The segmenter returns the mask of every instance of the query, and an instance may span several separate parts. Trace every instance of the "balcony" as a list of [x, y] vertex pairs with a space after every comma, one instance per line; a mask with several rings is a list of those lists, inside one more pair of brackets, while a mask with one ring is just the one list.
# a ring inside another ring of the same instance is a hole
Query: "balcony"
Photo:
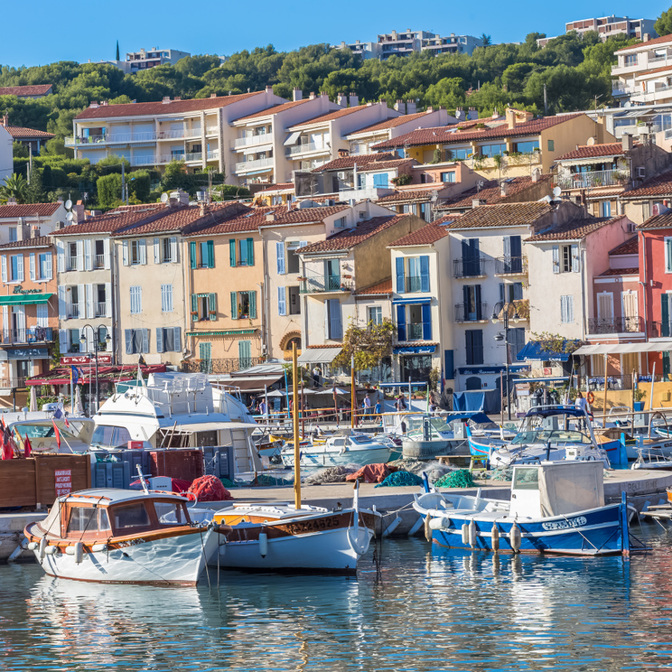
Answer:
[[185, 133], [184, 129], [174, 130], [170, 130], [160, 130], [157, 134], [157, 141], [166, 140], [181, 139], [185, 137]]
[[39, 342], [50, 342], [54, 340], [54, 330], [50, 327], [31, 327], [22, 329], [3, 329], [0, 333], [0, 337], [2, 345], [22, 345]]
[[220, 154], [219, 150], [217, 149], [215, 150], [211, 150], [207, 152], [207, 160], [219, 160]]
[[310, 275], [301, 280], [300, 293], [308, 294], [315, 293], [348, 292], [354, 288], [354, 283], [352, 279], [337, 275]]
[[122, 144], [134, 142], [150, 142], [157, 139], [157, 135], [154, 131], [150, 132], [126, 133], [67, 137], [65, 141], [66, 146], [86, 146], [94, 144]]
[[404, 280], [404, 293], [418, 293], [422, 291], [421, 276], [406, 276]]
[[495, 275], [527, 275], [527, 261], [526, 257], [520, 256], [504, 256], [495, 259]]
[[455, 322], [461, 323], [466, 322], [488, 321], [490, 317], [488, 310], [488, 305], [485, 303], [479, 303], [475, 304], [455, 304]]
[[235, 169], [236, 173], [245, 173], [257, 170], [272, 169], [274, 165], [274, 158], [269, 158], [259, 159], [245, 162], [235, 163]]
[[135, 156], [131, 156], [130, 162], [132, 166], [152, 166], [156, 165], [156, 159], [154, 153], [150, 154]]
[[425, 327], [431, 327], [431, 322], [426, 323], [424, 322], [408, 322], [398, 327], [397, 336], [397, 340], [401, 342], [424, 340]]
[[201, 152], [189, 152], [185, 154], [185, 159], [183, 159], [187, 162], [202, 162], [203, 158], [203, 153]]
[[95, 307], [95, 317], [105, 317], [107, 312], [106, 307], [107, 309], [107, 303], [105, 302], [96, 302]]
[[630, 317], [591, 318], [590, 317], [588, 328], [589, 334], [644, 333], [644, 321], [642, 317], [636, 316]]
[[314, 153], [327, 154], [331, 151], [329, 148], [321, 144], [319, 145], [312, 142], [299, 144], [289, 148], [288, 155], [289, 157], [293, 157], [305, 154]]
[[94, 257], [94, 269], [100, 269], [104, 268], [105, 260], [105, 255], [103, 254], [96, 254]]
[[26, 377], [11, 377], [9, 378], [0, 378], [0, 389], [18, 389], [26, 387]]
[[593, 171], [568, 175], [561, 175], [555, 180], [562, 190], [577, 189], [588, 189], [606, 186], [624, 185], [630, 177], [626, 171], [612, 170], [604, 170], [602, 171]]
[[78, 258], [76, 257], [68, 257], [66, 263], [66, 271], [76, 271], [78, 267]]
[[469, 278], [484, 277], [486, 274], [485, 265], [487, 260], [479, 256], [478, 258], [468, 259], [454, 259], [454, 278]]
[[235, 150], [236, 149], [253, 146], [264, 145], [273, 143], [273, 134], [269, 133], [265, 133], [267, 134], [251, 135], [236, 139], [233, 144]]
[[72, 305], [67, 305], [67, 319], [79, 319], [80, 315], [80, 310], [79, 305], [76, 304]]

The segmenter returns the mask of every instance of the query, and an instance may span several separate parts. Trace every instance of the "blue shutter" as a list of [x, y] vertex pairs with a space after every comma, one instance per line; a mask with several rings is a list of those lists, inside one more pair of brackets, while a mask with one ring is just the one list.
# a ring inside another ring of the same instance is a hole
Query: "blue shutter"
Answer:
[[214, 240], [208, 240], [206, 245], [207, 249], [208, 256], [207, 265], [208, 268], [215, 268], [214, 245]]
[[239, 265], [244, 266], [248, 266], [248, 255], [247, 253], [248, 249], [244, 240], [239, 241], [240, 254]]
[[143, 348], [142, 352], [145, 353], [149, 353], [149, 342], [150, 338], [149, 333], [150, 335], [149, 329], [142, 329], [143, 344]]
[[[197, 293], [196, 295], [195, 293], [191, 295], [191, 305], [192, 313], [198, 311], [198, 300]], [[197, 319], [197, 316], [193, 318], [193, 319]]]
[[182, 350], [181, 341], [181, 327], [174, 327], [174, 351], [179, 352]]
[[512, 284], [513, 288], [513, 300], [522, 300], [523, 298], [523, 286], [521, 282], [516, 282]]
[[160, 353], [164, 352], [164, 347], [163, 328], [156, 328], [156, 344], [157, 352]]
[[196, 242], [191, 241], [189, 245], [190, 251], [190, 261], [191, 269], [197, 269], [197, 255]]
[[483, 334], [482, 330], [474, 330], [472, 340], [473, 353], [474, 359], [473, 364], [483, 364]]
[[238, 341], [239, 359], [239, 364], [240, 368], [249, 368], [251, 365], [251, 341]]
[[404, 305], [397, 305], [397, 341], [406, 341], [406, 325], [405, 321], [406, 311]]
[[397, 293], [404, 293], [404, 257], [396, 257], [396, 289]]
[[423, 340], [431, 340], [432, 336], [431, 311], [431, 305], [428, 303], [422, 305], [422, 311], [423, 333]]
[[229, 239], [230, 257], [230, 264], [231, 268], [236, 266], [236, 241], [232, 239], [230, 241]]
[[247, 246], [247, 257], [249, 266], [254, 266], [254, 241], [251, 237], [246, 240]]
[[330, 314], [330, 337], [334, 340], [341, 340], [343, 335], [342, 329], [341, 308], [340, 300], [336, 299], [334, 300], [330, 300], [331, 307]]
[[454, 378], [454, 350], [444, 350], [444, 376], [446, 379], [450, 379]]
[[282, 287], [278, 287], [278, 314], [283, 316], [286, 315], [286, 289], [283, 285]]
[[276, 245], [277, 267], [277, 273], [281, 275], [285, 274], [285, 249], [284, 242], [277, 242]]
[[129, 329], [124, 330], [125, 346], [125, 350], [126, 354], [133, 354], [133, 330]]
[[420, 258], [420, 265], [421, 287], [421, 292], [430, 292], [429, 266], [429, 255], [421, 255]]
[[238, 319], [237, 292], [230, 292], [231, 300], [231, 319]]
[[210, 293], [208, 296], [208, 308], [209, 314], [208, 316], [211, 321], [216, 321], [217, 317], [217, 297], [216, 293]]
[[474, 293], [475, 306], [476, 318], [478, 321], [483, 319], [482, 311], [481, 294], [481, 284], [475, 286]]

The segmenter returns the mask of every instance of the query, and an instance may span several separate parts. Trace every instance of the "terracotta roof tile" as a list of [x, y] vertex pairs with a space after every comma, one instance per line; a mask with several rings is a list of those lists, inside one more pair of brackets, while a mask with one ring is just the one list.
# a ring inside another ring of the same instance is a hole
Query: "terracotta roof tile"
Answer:
[[20, 97], [40, 96], [45, 95], [51, 92], [52, 86], [51, 84], [42, 84], [38, 85], [30, 85], [7, 87], [0, 87], [0, 95], [14, 95]]
[[137, 208], [112, 211], [104, 214], [92, 217], [77, 224], [72, 224], [50, 234], [56, 236], [78, 236], [95, 233], [113, 233], [118, 230], [143, 221], [163, 214], [167, 209], [163, 204], [151, 204], [141, 208]]
[[398, 203], [413, 202], [430, 201], [435, 193], [445, 188], [444, 183], [437, 183], [425, 188], [405, 189], [398, 189], [393, 193], [378, 199], [377, 203], [383, 205], [387, 203]]
[[22, 127], [10, 126], [4, 126], [4, 127], [14, 139], [31, 138], [43, 139], [46, 140], [55, 137], [54, 134], [39, 130]]
[[40, 203], [16, 205], [0, 205], [0, 219], [23, 217], [32, 217], [36, 216], [43, 217], [48, 217], [54, 214], [62, 204], [58, 202], [54, 203]]
[[601, 200], [608, 196], [617, 196], [623, 193], [625, 189], [624, 185], [614, 187], [594, 187], [589, 190], [586, 190], [585, 197], [586, 201]]
[[635, 74], [635, 79], [645, 78], [650, 75], [661, 72], [672, 70], [672, 65], [665, 66], [653, 69], [648, 69], [641, 73]]
[[447, 229], [484, 228], [492, 228], [512, 226], [525, 226], [533, 224], [539, 218], [551, 212], [551, 207], [547, 202], [536, 202], [506, 203], [492, 205], [484, 205], [466, 212], [455, 223], [447, 225]]
[[650, 218], [641, 224], [637, 226], [637, 229], [667, 229], [672, 228], [672, 209], [662, 214]]
[[602, 157], [619, 156], [625, 154], [622, 143], [605, 143], [607, 144], [584, 145], [578, 147], [572, 151], [555, 159], [556, 162], [574, 159], [597, 158]]
[[343, 211], [347, 210], [351, 206], [343, 204], [344, 205], [325, 206], [301, 208], [293, 208], [288, 211], [287, 206], [277, 206], [276, 208], [262, 207], [258, 208], [266, 214], [272, 209], [276, 219], [264, 223], [260, 226], [274, 226], [286, 224], [295, 224], [321, 222], [326, 218]]
[[301, 254], [311, 254], [332, 251], [348, 250], [363, 242], [369, 238], [401, 221], [407, 215], [394, 215], [387, 217], [375, 217], [364, 221], [358, 224], [355, 228], [341, 231], [325, 240], [301, 248]]
[[667, 171], [646, 181], [638, 187], [625, 191], [620, 198], [627, 199], [634, 199], [652, 196], [672, 196], [672, 171]]
[[430, 245], [448, 235], [448, 231], [446, 227], [433, 222], [399, 239], [387, 247], [398, 247], [411, 246]]
[[[353, 168], [356, 163], [359, 171], [371, 164], [378, 162], [398, 159], [393, 153], [378, 153], [376, 154], [370, 154], [356, 155], [337, 158], [313, 170], [314, 173], [333, 170], [344, 170]], [[408, 161], [411, 159], [405, 159], [401, 161]]]
[[14, 249], [40, 247], [50, 247], [52, 243], [50, 236], [39, 236], [34, 238], [30, 238], [5, 244], [0, 246], [0, 249]]
[[274, 210], [271, 208], [259, 208], [255, 209], [249, 209], [249, 212], [237, 216], [233, 218], [205, 228], [200, 228], [196, 231], [186, 235], [191, 236], [195, 236], [227, 234], [246, 232], [258, 232], [259, 226], [267, 222], [266, 218], [269, 211]]
[[[582, 113], [552, 117], [545, 117], [518, 123], [513, 129], [509, 129], [506, 121], [500, 120], [495, 128], [487, 128], [471, 131], [458, 131], [456, 125], [445, 127], [436, 127], [416, 130], [387, 141], [374, 145], [371, 149], [384, 150], [411, 146], [461, 144], [466, 142], [498, 138], [537, 135], [546, 129], [570, 120], [582, 115]], [[486, 120], [479, 120], [482, 124]]]
[[255, 113], [234, 119], [232, 123], [243, 122], [252, 119], [268, 116], [272, 114], [276, 114], [301, 105], [309, 101], [311, 99], [304, 99], [296, 101], [292, 101], [281, 103]]
[[639, 275], [639, 267], [632, 267], [630, 268], [611, 268], [607, 270], [600, 274], [600, 277], [609, 276]]
[[638, 237], [636, 235], [628, 240], [609, 251], [609, 255], [627, 255], [638, 254], [639, 248], [638, 241]]
[[583, 239], [590, 234], [608, 224], [620, 220], [621, 217], [612, 219], [599, 219], [595, 218], [576, 220], [541, 232], [528, 238], [527, 241], [531, 242], [571, 240]]
[[358, 295], [392, 295], [392, 278], [387, 278], [387, 279], [368, 287], [356, 290], [355, 294]]
[[419, 112], [419, 113], [403, 115], [386, 120], [361, 129], [348, 135], [354, 135], [374, 132], [377, 131], [396, 127], [422, 118], [433, 113], [430, 111]]
[[667, 35], [649, 40], [646, 42], [640, 42], [630, 46], [621, 48], [617, 50], [616, 49], [616, 53], [622, 52], [638, 48], [643, 46], [647, 46], [664, 43], [672, 41], [672, 35]]
[[300, 123], [290, 127], [290, 130], [300, 129], [315, 124], [330, 121], [357, 112], [367, 109], [368, 105], [362, 105], [344, 108], [321, 115], [309, 120]]
[[248, 98], [259, 95], [264, 92], [253, 92], [249, 93], [219, 97], [198, 99], [174, 100], [164, 103], [160, 101], [154, 102], [116, 104], [112, 105], [100, 105], [94, 108], [90, 107], [81, 112], [75, 119], [95, 119], [113, 117], [168, 115], [196, 111], [222, 108]]

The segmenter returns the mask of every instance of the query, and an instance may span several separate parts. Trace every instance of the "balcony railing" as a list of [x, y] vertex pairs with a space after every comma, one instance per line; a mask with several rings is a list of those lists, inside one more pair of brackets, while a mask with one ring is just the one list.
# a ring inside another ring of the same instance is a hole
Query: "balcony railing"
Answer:
[[[430, 325], [432, 323], [416, 322], [411, 322], [403, 324], [402, 330], [398, 328], [397, 337], [398, 341], [407, 341], [422, 340], [424, 339], [425, 327]], [[405, 330], [405, 334], [400, 332]]]
[[237, 173], [247, 172], [253, 170], [257, 170], [267, 168], [272, 168], [274, 164], [274, 160], [271, 156], [271, 158], [267, 158], [254, 160], [245, 162], [240, 162], [235, 164], [235, 169]]
[[458, 278], [477, 277], [486, 275], [485, 264], [486, 260], [480, 257], [479, 258], [469, 259], [454, 259], [454, 277]]
[[422, 290], [421, 276], [406, 276], [404, 285], [405, 287], [405, 293], [414, 293], [421, 292]]
[[644, 331], [644, 322], [643, 317], [635, 316], [629, 317], [593, 318], [589, 318], [589, 334], [641, 333]]
[[296, 145], [289, 148], [288, 156], [293, 156], [305, 153], [316, 152], [328, 153], [330, 151], [328, 147], [311, 142], [305, 143]]
[[104, 302], [97, 302], [95, 305], [95, 316], [98, 317], [103, 317], [105, 316], [107, 312], [106, 308], [108, 303]]
[[78, 319], [80, 316], [80, 312], [79, 305], [75, 304], [73, 305], [69, 305], [67, 308], [67, 313], [68, 319]]
[[66, 139], [66, 146], [78, 146], [96, 144], [108, 144], [136, 142], [147, 142], [157, 139], [157, 134], [152, 131], [150, 132], [126, 133], [82, 136], [71, 136]]
[[244, 147], [261, 145], [264, 144], [271, 144], [273, 141], [273, 133], [266, 133], [268, 134], [251, 135], [236, 139], [234, 142], [234, 148], [236, 149]]
[[33, 327], [21, 329], [4, 329], [0, 331], [0, 337], [2, 340], [2, 344], [24, 344], [38, 342], [48, 342], [53, 341], [54, 331], [51, 327]]
[[[250, 357], [248, 358], [231, 358], [199, 359], [191, 360], [183, 363], [182, 368], [183, 372], [224, 373], [234, 372], [255, 366], [264, 362], [264, 359], [260, 357]], [[234, 386], [236, 381], [231, 381]]]
[[648, 322], [648, 336], [651, 338], [665, 338], [672, 337], [672, 323], [662, 323], [658, 321]]
[[523, 275], [527, 273], [527, 259], [522, 256], [507, 256], [503, 257], [495, 258], [495, 275]]
[[156, 158], [154, 154], [148, 154], [144, 155], [135, 156], [131, 157], [130, 162], [132, 166], [151, 166], [156, 165]]
[[316, 275], [307, 277], [301, 281], [300, 290], [301, 293], [315, 293], [330, 292], [351, 291], [353, 288], [353, 281], [342, 276], [338, 275]]
[[185, 156], [185, 161], [188, 162], [198, 161], [202, 161], [203, 157], [203, 153], [201, 152], [188, 152]]
[[488, 312], [488, 305], [485, 303], [470, 304], [455, 304], [455, 322], [474, 322], [482, 320], [487, 320], [491, 317]]
[[26, 377], [12, 377], [8, 378], [2, 377], [4, 378], [0, 378], [0, 389], [17, 389], [26, 387]]
[[626, 183], [628, 179], [628, 173], [624, 171], [612, 170], [604, 170], [600, 171], [593, 171], [568, 175], [559, 175], [556, 182], [561, 189], [586, 189], [607, 186], [621, 185]]
[[78, 261], [77, 257], [68, 257], [66, 263], [66, 271], [73, 271], [77, 270], [78, 265]]
[[96, 254], [94, 258], [94, 268], [99, 269], [104, 267], [105, 259], [105, 255], [103, 254]]
[[219, 150], [215, 150], [211, 150], [207, 152], [207, 159], [210, 160], [218, 160], [220, 156]]

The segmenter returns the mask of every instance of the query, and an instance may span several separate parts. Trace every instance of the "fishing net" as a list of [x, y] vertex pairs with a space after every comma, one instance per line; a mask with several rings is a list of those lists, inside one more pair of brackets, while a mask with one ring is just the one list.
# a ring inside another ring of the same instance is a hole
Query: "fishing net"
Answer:
[[399, 470], [389, 475], [380, 483], [375, 486], [376, 488], [381, 487], [410, 486], [417, 486], [422, 484], [422, 478], [412, 473], [403, 470]]
[[307, 485], [317, 485], [329, 483], [341, 483], [346, 482], [346, 477], [351, 474], [354, 473], [357, 467], [351, 467], [340, 465], [321, 470], [307, 477], [303, 482]]
[[354, 473], [347, 476], [346, 481], [358, 481], [366, 483], [381, 483], [394, 470], [384, 463], [378, 463], [366, 465]]
[[465, 488], [474, 487], [475, 485], [470, 471], [465, 469], [461, 469], [445, 475], [434, 483], [435, 487], [442, 488]]
[[208, 501], [225, 501], [234, 499], [228, 491], [224, 487], [219, 479], [212, 475], [208, 475], [197, 478], [188, 489], [187, 495], [191, 500], [195, 499], [201, 502]]

